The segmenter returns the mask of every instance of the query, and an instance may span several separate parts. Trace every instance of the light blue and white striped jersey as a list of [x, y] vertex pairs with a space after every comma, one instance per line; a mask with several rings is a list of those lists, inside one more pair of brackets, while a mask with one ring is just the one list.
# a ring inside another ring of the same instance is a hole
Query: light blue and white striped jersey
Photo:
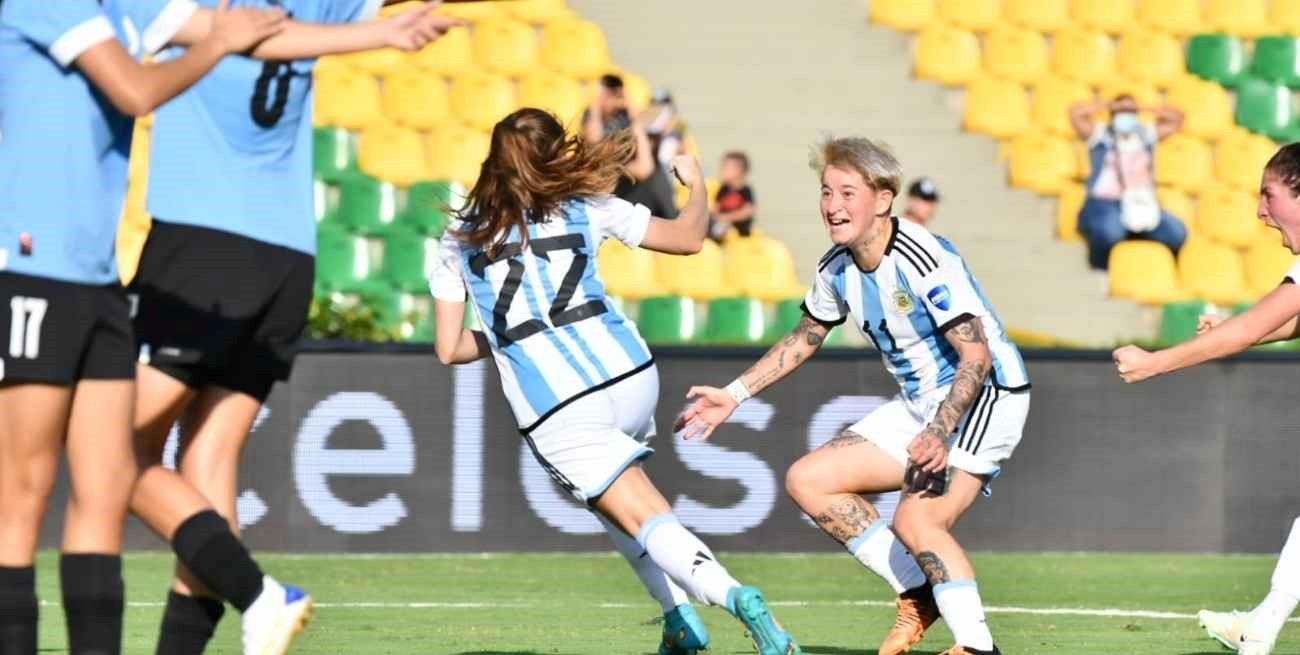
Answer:
[[571, 199], [543, 222], [528, 225], [528, 245], [521, 248], [517, 227], [503, 250], [491, 258], [481, 249], [466, 247], [452, 232], [460, 226], [454, 224], [441, 241], [439, 262], [432, 275], [431, 290], [437, 299], [458, 302], [468, 299], [490, 343], [506, 396], [521, 428], [526, 433], [567, 402], [653, 365], [652, 355], [635, 327], [610, 301], [596, 267], [597, 249], [610, 236], [631, 247], [639, 247], [649, 224], [650, 209], [610, 196]]
[[860, 269], [846, 247], [833, 247], [821, 260], [812, 286], [805, 299], [805, 310], [812, 318], [825, 323], [841, 323], [851, 314], [862, 332], [877, 346], [888, 370], [895, 376], [905, 396], [914, 400], [952, 384], [960, 357], [943, 335], [948, 329], [971, 317], [980, 319], [993, 357], [992, 383], [1002, 389], [1019, 390], [1029, 387], [1028, 375], [1018, 348], [1007, 339], [1003, 326], [953, 244], [918, 225], [892, 217], [892, 235], [880, 265], [871, 273]]
[[133, 119], [119, 112], [74, 65], [75, 60], [93, 46], [116, 37], [133, 57], [138, 57], [163, 47], [193, 14], [196, 5], [187, 0], [5, 0], [0, 3], [0, 270], [82, 284], [110, 284], [118, 278], [114, 252], [116, 230], [124, 202]]
[[[257, 61], [232, 55], [223, 59], [207, 76], [156, 112], [152, 131], [150, 176], [147, 201], [148, 213], [161, 220], [219, 230], [310, 254], [316, 251], [312, 180], [312, 74], [317, 60]], [[280, 7], [300, 22], [337, 24], [369, 19], [377, 14], [382, 0], [232, 0], [232, 6]], [[183, 48], [165, 50], [164, 56], [179, 56]], [[218, 0], [198, 0], [201, 6], [215, 7]]]

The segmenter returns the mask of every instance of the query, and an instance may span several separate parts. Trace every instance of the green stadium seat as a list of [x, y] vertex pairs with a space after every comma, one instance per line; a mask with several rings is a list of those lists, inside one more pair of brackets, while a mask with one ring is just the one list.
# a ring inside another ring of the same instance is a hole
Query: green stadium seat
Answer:
[[1251, 73], [1254, 77], [1282, 84], [1292, 88], [1300, 87], [1300, 56], [1297, 38], [1289, 36], [1268, 36], [1256, 40], [1251, 67]]
[[325, 223], [333, 223], [337, 220], [338, 202], [338, 188], [322, 179], [315, 179], [313, 188], [315, 219], [318, 224]]
[[718, 345], [752, 345], [764, 343], [766, 319], [762, 302], [756, 299], [739, 297], [713, 299], [708, 303], [704, 338], [707, 343]]
[[1160, 343], [1164, 346], [1171, 346], [1188, 340], [1196, 336], [1196, 327], [1199, 316], [1206, 311], [1206, 303], [1199, 301], [1186, 301], [1163, 305], [1159, 333]]
[[1281, 84], [1253, 78], [1247, 78], [1240, 83], [1237, 89], [1237, 97], [1235, 115], [1236, 122], [1251, 131], [1276, 138], [1281, 138], [1294, 127], [1295, 117], [1290, 90]]
[[374, 288], [362, 294], [362, 300], [375, 311], [376, 323], [386, 331], [395, 332], [404, 340], [408, 340], [416, 333], [417, 325], [423, 322], [433, 324], [428, 317], [432, 316], [432, 297], [427, 294], [412, 294], [386, 288]]
[[372, 178], [359, 173], [344, 176], [339, 184], [339, 207], [338, 212], [339, 222], [352, 232], [364, 235], [381, 236], [386, 233], [402, 213], [404, 202], [404, 196], [395, 185]]
[[420, 234], [403, 230], [393, 230], [385, 237], [382, 276], [400, 290], [421, 293], [428, 293], [428, 276], [436, 260], [439, 243], [438, 239]]
[[1187, 70], [1201, 78], [1230, 87], [1236, 87], [1245, 75], [1247, 67], [1247, 58], [1242, 42], [1235, 37], [1221, 34], [1199, 34], [1190, 39], [1187, 46]]
[[419, 232], [440, 238], [450, 221], [448, 210], [461, 192], [458, 184], [446, 182], [420, 182], [413, 185], [408, 189], [406, 210], [400, 219], [402, 224]]
[[695, 305], [692, 300], [677, 296], [659, 296], [640, 300], [637, 325], [642, 336], [648, 343], [656, 345], [681, 345], [693, 342], [698, 334]]
[[365, 238], [349, 234], [338, 228], [321, 225], [317, 230], [316, 281], [325, 292], [363, 293], [386, 285], [376, 282], [375, 277], [378, 272], [378, 265], [371, 245]]
[[315, 176], [329, 182], [338, 182], [341, 178], [357, 169], [357, 144], [355, 136], [346, 130], [332, 127], [316, 127], [313, 132], [313, 169]]

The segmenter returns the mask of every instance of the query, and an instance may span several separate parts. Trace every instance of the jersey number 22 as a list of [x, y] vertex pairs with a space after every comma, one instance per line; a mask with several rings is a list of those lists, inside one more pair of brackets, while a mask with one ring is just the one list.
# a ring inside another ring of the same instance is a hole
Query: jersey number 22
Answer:
[[[550, 261], [549, 253], [556, 251], [571, 251], [575, 254], [547, 313], [552, 326], [560, 327], [606, 313], [608, 309], [602, 299], [594, 299], [571, 308], [567, 308], [584, 274], [589, 258], [584, 251], [586, 240], [582, 234], [569, 234], [561, 236], [530, 240], [530, 250], [534, 256]], [[546, 329], [549, 325], [539, 318], [532, 318], [513, 326], [509, 326], [507, 314], [523, 281], [525, 265], [521, 258], [522, 250], [518, 243], [507, 244], [491, 261], [484, 252], [471, 257], [470, 269], [481, 278], [488, 264], [504, 259], [508, 260], [508, 272], [493, 309], [492, 329], [502, 347], [536, 334]]]

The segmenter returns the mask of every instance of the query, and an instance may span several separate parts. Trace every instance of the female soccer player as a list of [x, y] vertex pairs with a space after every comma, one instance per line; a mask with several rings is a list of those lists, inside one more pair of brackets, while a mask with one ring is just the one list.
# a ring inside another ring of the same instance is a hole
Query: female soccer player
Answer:
[[[820, 262], [799, 324], [760, 360], [725, 388], [693, 387], [688, 396], [695, 401], [677, 422], [685, 438], [707, 438], [741, 403], [788, 375], [818, 351], [830, 329], [849, 318], [873, 341], [901, 388], [901, 394], [792, 466], [785, 477], [789, 495], [828, 534], [899, 593], [898, 620], [878, 651], [883, 655], [909, 652], [940, 612], [957, 640], [949, 655], [998, 653], [988, 629], [970, 561], [949, 530], [997, 474], [1020, 440], [1029, 405], [1029, 381], [1022, 361], [958, 253], [949, 242], [889, 213], [902, 180], [899, 164], [883, 145], [864, 138], [828, 139], [815, 148], [811, 163], [821, 180], [821, 215], [833, 246]], [[890, 527], [860, 494], [897, 490], [907, 487]]]
[[[1213, 316], [1203, 316], [1198, 323], [1198, 336], [1189, 341], [1164, 350], [1149, 352], [1131, 345], [1116, 349], [1114, 359], [1119, 373], [1125, 382], [1136, 383], [1152, 377], [1239, 353], [1254, 345], [1300, 338], [1300, 267], [1299, 263], [1287, 273], [1280, 285], [1244, 312], [1226, 320]], [[1245, 655], [1268, 655], [1284, 623], [1295, 609], [1300, 598], [1300, 522], [1299, 518], [1293, 525], [1275, 568], [1269, 593], [1255, 609], [1247, 613], [1222, 613], [1202, 611], [1199, 616], [1201, 623], [1213, 638]], [[1279, 231], [1283, 245], [1294, 254], [1300, 254], [1300, 143], [1292, 143], [1281, 148], [1266, 164], [1262, 177], [1257, 215], [1264, 224]]]
[[[596, 268], [596, 249], [609, 236], [629, 245], [672, 254], [698, 253], [707, 227], [707, 194], [696, 159], [680, 156], [673, 161], [676, 174], [691, 189], [687, 206], [676, 221], [652, 217], [647, 209], [608, 195], [636, 147], [625, 132], [593, 144], [569, 134], [551, 114], [526, 107], [504, 118], [494, 127], [489, 154], [460, 218], [444, 238], [430, 287], [436, 299], [437, 355], [444, 364], [461, 364], [491, 355], [496, 360], [505, 394], [523, 435], [542, 467], [564, 488], [626, 534], [632, 535], [657, 568], [700, 600], [726, 609], [748, 627], [761, 655], [784, 655], [801, 652], [790, 636], [775, 623], [759, 590], [738, 584], [701, 541], [681, 525], [639, 464], [653, 452], [644, 442], [653, 434], [658, 377], [653, 358], [637, 331], [608, 298]], [[690, 653], [707, 645], [707, 636], [666, 643], [661, 651]], [[462, 330], [467, 293], [484, 332]]]
[[134, 348], [127, 301], [116, 278], [114, 235], [124, 197], [133, 118], [151, 111], [206, 74], [225, 54], [244, 51], [283, 28], [283, 13], [228, 9], [223, 1], [187, 55], [161, 65], [142, 67], [137, 58], [168, 43], [194, 11], [186, 0], [6, 0], [0, 7], [0, 233], [0, 311], [9, 330], [8, 348], [0, 349], [0, 654], [31, 655], [37, 651], [37, 605], [33, 568], [38, 532], [65, 443], [71, 480], [60, 558], [63, 605], [72, 653], [116, 654], [120, 651], [124, 600], [120, 556], [124, 520], [137, 471], [131, 449]]
[[[245, 653], [281, 652], [309, 617], [311, 598], [294, 587], [283, 587], [261, 571], [237, 537], [238, 464], [242, 447], [274, 382], [287, 378], [312, 295], [315, 240], [311, 163], [311, 74], [319, 55], [388, 47], [417, 51], [460, 22], [431, 13], [438, 3], [418, 3], [414, 9], [381, 21], [369, 21], [379, 9], [379, 0], [275, 0], [293, 19], [282, 33], [253, 49], [250, 58], [231, 58], [220, 63], [209, 77], [159, 111], [154, 121], [147, 209], [154, 219], [131, 290], [139, 296], [135, 328], [141, 362], [137, 369], [136, 440], [142, 475], [132, 500], [131, 509], [172, 544], [179, 560], [160, 630], [158, 655], [202, 653], [223, 613], [223, 598], [241, 612]], [[180, 420], [182, 438], [175, 472], [162, 466], [162, 453], [171, 425]], [[163, 54], [181, 57], [187, 50], [178, 47]], [[191, 28], [204, 29], [201, 11]]]

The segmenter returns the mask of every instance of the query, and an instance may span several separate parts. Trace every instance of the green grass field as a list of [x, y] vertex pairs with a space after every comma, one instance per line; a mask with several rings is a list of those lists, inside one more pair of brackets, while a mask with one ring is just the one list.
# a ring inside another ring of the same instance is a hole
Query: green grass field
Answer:
[[[658, 607], [648, 599], [622, 559], [614, 555], [264, 556], [262, 562], [276, 577], [306, 585], [320, 604], [314, 622], [292, 651], [305, 654], [609, 655], [655, 653], [660, 629]], [[1132, 615], [1133, 611], [1192, 614], [1202, 607], [1247, 609], [1267, 590], [1273, 557], [1160, 555], [986, 554], [975, 557], [992, 632], [1005, 653], [1208, 655], [1225, 651], [1204, 636], [1193, 618], [1151, 618]], [[778, 618], [797, 637], [808, 655], [871, 655], [894, 617], [884, 585], [845, 555], [723, 555], [722, 560], [740, 580], [762, 587]], [[160, 553], [131, 553], [126, 559], [128, 598], [124, 653], [152, 653], [171, 558]], [[57, 564], [53, 553], [43, 553], [39, 564], [43, 622], [41, 652], [62, 652], [66, 644], [58, 601]], [[712, 632], [714, 655], [753, 652], [741, 626], [719, 609], [701, 611]], [[230, 611], [208, 653], [238, 654], [238, 616]], [[940, 621], [916, 653], [937, 653], [951, 645], [950, 636]], [[1275, 653], [1300, 653], [1300, 625], [1284, 631]], [[1087, 615], [1078, 609], [1117, 610], [1118, 616]], [[1062, 610], [1057, 614], [1030, 613], [1042, 609]]]

